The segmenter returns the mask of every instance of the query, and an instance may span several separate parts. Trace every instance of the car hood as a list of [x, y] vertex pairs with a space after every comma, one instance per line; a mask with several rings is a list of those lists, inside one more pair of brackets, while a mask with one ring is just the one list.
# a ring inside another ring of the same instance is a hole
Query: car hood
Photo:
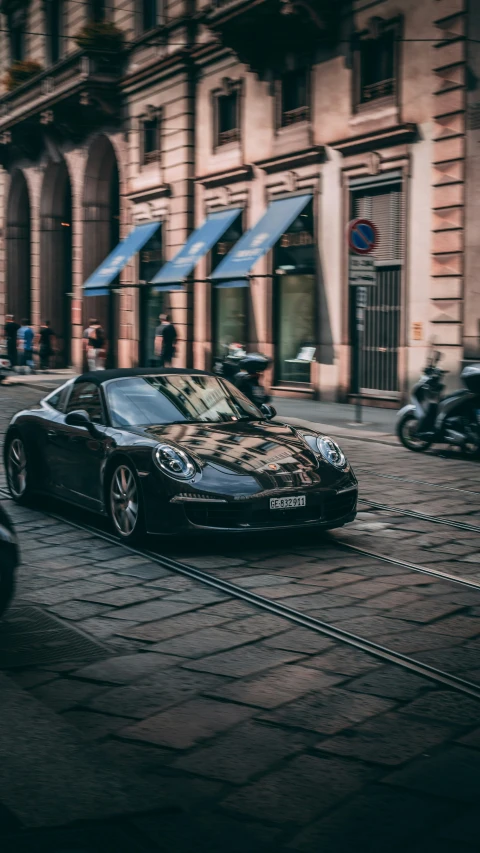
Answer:
[[189, 452], [204, 468], [209, 467], [228, 475], [253, 477], [263, 489], [273, 489], [335, 484], [345, 475], [324, 461], [309, 446], [304, 436], [319, 434], [314, 430], [306, 430], [279, 423], [255, 421], [251, 422], [232, 422], [221, 424], [186, 423], [147, 428], [145, 432], [150, 438], [160, 441], [171, 442]]

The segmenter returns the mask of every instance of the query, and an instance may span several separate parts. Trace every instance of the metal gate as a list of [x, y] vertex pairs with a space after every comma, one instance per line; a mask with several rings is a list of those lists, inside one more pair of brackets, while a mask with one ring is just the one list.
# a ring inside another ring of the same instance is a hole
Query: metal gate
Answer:
[[[404, 235], [403, 195], [400, 182], [385, 186], [366, 188], [352, 193], [352, 215], [370, 219], [375, 223], [379, 236], [378, 245], [373, 254], [377, 270], [377, 285], [366, 288], [367, 302], [365, 310], [363, 345], [359, 358], [355, 324], [352, 320], [352, 367], [359, 366], [352, 371], [353, 381], [353, 392], [384, 395], [399, 393], [399, 358], [402, 294], [402, 266]], [[355, 308], [352, 304], [351, 315], [353, 320]]]

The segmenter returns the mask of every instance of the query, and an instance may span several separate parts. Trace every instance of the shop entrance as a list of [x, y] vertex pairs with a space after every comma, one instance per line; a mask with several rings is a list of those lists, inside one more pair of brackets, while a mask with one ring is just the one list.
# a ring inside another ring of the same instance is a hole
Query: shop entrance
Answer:
[[[247, 348], [249, 334], [248, 323], [249, 308], [248, 310], [249, 287], [246, 283], [243, 287], [216, 285], [212, 286], [212, 351], [213, 357], [224, 357], [232, 344], [240, 344]], [[238, 241], [243, 234], [242, 219], [242, 214], [239, 214], [220, 240], [213, 248], [211, 254], [211, 274]]]

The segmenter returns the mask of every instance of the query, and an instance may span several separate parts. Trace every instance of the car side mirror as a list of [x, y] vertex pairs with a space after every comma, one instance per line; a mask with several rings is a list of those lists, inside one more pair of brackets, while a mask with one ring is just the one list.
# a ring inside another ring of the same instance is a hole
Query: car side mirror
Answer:
[[271, 405], [265, 403], [260, 406], [260, 409], [262, 413], [265, 417], [267, 419], [273, 419], [277, 414], [277, 412], [275, 408]]
[[67, 414], [65, 418], [65, 423], [70, 426], [84, 427], [90, 430], [93, 426], [92, 422], [88, 414], [85, 410], [76, 410]]

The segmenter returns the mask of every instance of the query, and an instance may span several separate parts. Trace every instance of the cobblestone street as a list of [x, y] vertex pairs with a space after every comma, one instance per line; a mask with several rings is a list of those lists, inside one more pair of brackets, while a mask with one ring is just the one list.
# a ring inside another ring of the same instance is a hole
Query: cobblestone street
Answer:
[[[107, 525], [78, 510], [45, 501], [32, 508], [18, 507], [7, 497], [2, 465], [1, 499], [16, 526], [22, 555], [15, 601], [0, 626], [0, 848], [3, 853], [167, 853], [246, 853], [385, 853], [474, 853], [479, 850], [480, 738], [480, 574], [479, 465], [451, 453], [408, 454], [392, 437], [374, 441], [343, 430], [341, 442], [360, 480], [358, 519], [346, 528], [324, 534], [214, 536], [198, 540], [147, 541], [145, 554], [113, 542]], [[0, 428], [2, 435], [13, 413], [38, 401], [41, 391], [25, 386], [0, 388]], [[181, 573], [182, 564], [228, 584], [223, 589]], [[310, 628], [292, 613], [309, 618]]]

